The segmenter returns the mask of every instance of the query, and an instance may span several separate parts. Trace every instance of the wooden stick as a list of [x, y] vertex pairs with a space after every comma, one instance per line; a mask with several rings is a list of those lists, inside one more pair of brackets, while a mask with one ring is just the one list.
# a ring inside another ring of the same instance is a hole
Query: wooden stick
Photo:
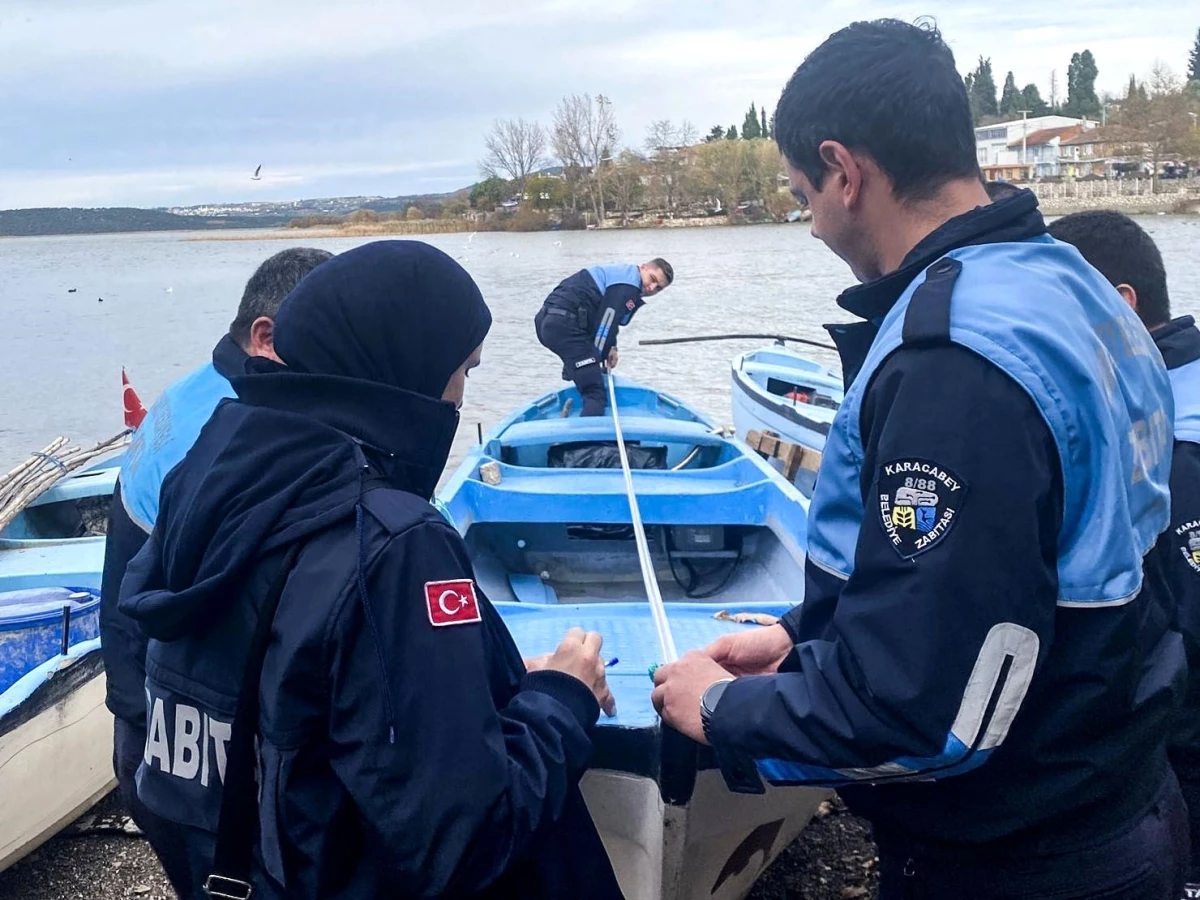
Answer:
[[[0, 528], [1, 530], [34, 500], [66, 475], [127, 442], [129, 434], [128, 430], [99, 443], [88, 449], [73, 447], [63, 450], [59, 449], [68, 442], [63, 437], [49, 445], [43, 454], [54, 453], [62, 468], [36, 454], [14, 471], [20, 473], [13, 476], [0, 492]], [[47, 469], [39, 466], [39, 462], [52, 467]]]
[[[34, 454], [0, 478], [0, 490], [4, 489], [9, 483], [20, 477], [31, 468], [35, 467], [44, 460], [40, 455]], [[60, 437], [53, 441], [42, 450], [41, 454], [52, 455], [67, 443], [66, 438]]]
[[830, 350], [837, 350], [836, 346], [804, 338], [784, 335], [761, 334], [725, 334], [659, 339], [638, 340], [639, 345], [665, 345], [683, 343], [728, 340], [765, 340], [788, 341], [809, 345]]

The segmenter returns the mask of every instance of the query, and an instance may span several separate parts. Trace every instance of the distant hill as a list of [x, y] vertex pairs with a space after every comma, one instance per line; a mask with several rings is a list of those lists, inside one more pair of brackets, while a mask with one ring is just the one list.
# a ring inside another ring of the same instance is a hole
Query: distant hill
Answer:
[[160, 210], [132, 208], [33, 208], [35, 209], [0, 210], [0, 236], [20, 236], [174, 230], [186, 230], [260, 227], [285, 223], [292, 217], [244, 217], [238, 216], [204, 217], [192, 215], [178, 215]]
[[119, 208], [47, 208], [0, 210], [0, 236], [20, 236], [174, 230], [194, 230], [278, 227], [300, 217], [316, 215], [346, 216], [358, 209], [367, 209], [380, 213], [401, 212], [414, 203], [447, 200], [470, 189], [455, 192], [392, 197], [340, 197], [281, 202], [263, 201], [211, 204], [165, 209]]

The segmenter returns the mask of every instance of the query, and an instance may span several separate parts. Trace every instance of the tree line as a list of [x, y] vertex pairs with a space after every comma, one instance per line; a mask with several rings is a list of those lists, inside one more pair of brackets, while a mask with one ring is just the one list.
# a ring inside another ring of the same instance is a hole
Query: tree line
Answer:
[[[624, 223], [646, 214], [669, 216], [726, 213], [753, 218], [781, 218], [796, 207], [782, 180], [782, 165], [774, 139], [774, 116], [752, 102], [739, 125], [714, 124], [702, 139], [691, 121], [656, 120], [648, 125], [640, 142], [625, 141], [612, 100], [604, 94], [570, 94], [559, 99], [548, 124], [523, 118], [497, 119], [486, 134], [480, 168], [483, 180], [447, 201], [418, 203], [394, 218], [416, 219], [466, 215], [471, 210], [488, 213], [506, 205], [515, 207], [513, 227], [542, 227], [552, 218], [568, 227], [618, 217]], [[1200, 29], [1187, 63], [1186, 79], [1176, 77], [1166, 65], [1158, 62], [1147, 82], [1132, 76], [1124, 97], [1097, 96], [1098, 65], [1088, 49], [1073, 54], [1066, 70], [1066, 94], [1061, 96], [1057, 71], [1051, 73], [1048, 99], [1034, 82], [1020, 87], [1012, 70], [1007, 73], [1001, 90], [997, 90], [991, 59], [981, 57], [964, 79], [976, 124], [1050, 114], [1105, 119], [1126, 129], [1155, 161], [1168, 154], [1200, 155], [1200, 133], [1191, 114], [1200, 112]]]
[[[973, 116], [978, 126], [1019, 118], [1023, 112], [1033, 117], [1055, 114], [1079, 118], [1106, 119], [1108, 108], [1120, 106], [1128, 96], [1097, 95], [1096, 82], [1099, 72], [1096, 59], [1090, 50], [1085, 49], [1073, 54], [1066, 68], [1066, 95], [1061, 94], [1057, 69], [1051, 72], [1048, 98], [1044, 100], [1037, 84], [1031, 82], [1019, 88], [1013, 71], [1007, 71], [1002, 88], [998, 92], [991, 59], [980, 56], [974, 69], [964, 77]], [[1167, 62], [1156, 61], [1151, 79], [1159, 84], [1158, 93], [1173, 92], [1200, 96], [1200, 29], [1198, 29], [1182, 79], [1175, 76]]]
[[998, 97], [991, 59], [980, 56], [976, 67], [963, 78], [977, 126], [1017, 118], [1024, 112], [1033, 117], [1055, 114], [1076, 117], [1099, 118], [1102, 104], [1096, 94], [1095, 82], [1098, 75], [1098, 69], [1093, 53], [1086, 49], [1073, 55], [1067, 69], [1067, 93], [1065, 98], [1061, 96], [1057, 70], [1051, 71], [1049, 100], [1044, 100], [1036, 83], [1029, 83], [1019, 89], [1012, 70], [1006, 74], [1003, 88]]
[[[1175, 158], [1195, 163], [1200, 160], [1200, 78], [1193, 77], [1186, 82], [1161, 61], [1154, 65], [1149, 80], [1140, 80], [1131, 74], [1124, 96], [1109, 103], [1111, 109], [1106, 120], [1126, 155], [1140, 158], [1150, 165], [1152, 179], [1156, 182], [1161, 162]], [[1200, 37], [1198, 32], [1196, 46], [1192, 53], [1189, 75], [1199, 75]]]
[[751, 104], [740, 127], [715, 125], [702, 142], [692, 122], [660, 119], [650, 123], [638, 145], [624, 140], [612, 100], [604, 95], [574, 94], [561, 98], [548, 125], [522, 118], [496, 120], [485, 137], [485, 154], [479, 165], [485, 179], [470, 190], [471, 207], [489, 212], [515, 197], [523, 209], [544, 215], [556, 213], [567, 223], [580, 216], [599, 223], [611, 215], [626, 223], [648, 209], [665, 216], [732, 213], [752, 217], [780, 217], [796, 206], [789, 194], [778, 190], [782, 167], [766, 112]]

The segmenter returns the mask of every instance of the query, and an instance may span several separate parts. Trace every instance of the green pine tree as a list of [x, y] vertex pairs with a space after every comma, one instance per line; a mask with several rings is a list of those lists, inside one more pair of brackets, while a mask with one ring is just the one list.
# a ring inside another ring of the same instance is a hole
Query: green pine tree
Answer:
[[705, 138], [705, 143], [710, 143], [714, 141], [723, 139], [726, 133], [724, 126], [716, 125], [711, 128], [709, 133]]
[[741, 134], [742, 138], [748, 140], [759, 138], [761, 135], [761, 131], [758, 113], [754, 104], [752, 103], [745, 116]]
[[985, 59], [981, 56], [974, 72], [969, 75], [967, 84], [971, 107], [974, 117], [977, 122], [986, 117], [991, 117], [998, 114], [997, 92], [990, 59]]
[[1021, 92], [1021, 98], [1022, 108], [1030, 110], [1030, 116], [1036, 117], [1045, 115], [1049, 113], [1049, 106], [1042, 98], [1039, 90], [1036, 84], [1030, 82]]
[[1095, 86], [1098, 70], [1094, 57], [1089, 49], [1073, 55], [1067, 72], [1068, 96], [1064, 111], [1067, 115], [1081, 117], [1099, 117], [1101, 109]]
[[760, 111], [761, 117], [761, 138], [771, 138], [771, 133], [768, 127], [768, 122], [764, 106]]
[[729, 140], [737, 140], [739, 136], [737, 130], [736, 125], [731, 125], [725, 135], [725, 138]]
[[1194, 45], [1189, 54], [1189, 62], [1188, 75], [1189, 81], [1195, 81], [1200, 82], [1200, 29], [1198, 29]]
[[1005, 80], [999, 105], [999, 114], [1007, 118], [1014, 118], [1019, 116], [1019, 111], [1022, 107], [1022, 96], [1016, 85], [1013, 72], [1009, 70]]

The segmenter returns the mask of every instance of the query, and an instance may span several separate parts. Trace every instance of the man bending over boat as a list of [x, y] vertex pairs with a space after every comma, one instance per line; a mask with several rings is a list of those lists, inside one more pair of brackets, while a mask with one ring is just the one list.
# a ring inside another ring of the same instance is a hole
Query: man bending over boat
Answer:
[[275, 360], [254, 358], [232, 381], [238, 399], [220, 404], [187, 456], [164, 481], [156, 528], [124, 578], [120, 607], [148, 632], [146, 695], [151, 717], [136, 789], [146, 807], [185, 826], [190, 888], [222, 896], [311, 900], [437, 897], [620, 900], [616, 879], [578, 786], [593, 751], [589, 732], [603, 709], [613, 712], [598, 635], [575, 629], [530, 673], [497, 611], [477, 587], [463, 539], [428, 502], [450, 453], [468, 371], [479, 364], [491, 314], [468, 272], [436, 248], [414, 241], [379, 241], [347, 251], [314, 271], [290, 294], [275, 317]]
[[1172, 395], [1163, 359], [1128, 304], [1074, 249], [1049, 237], [1034, 194], [1024, 190], [992, 204], [980, 180], [970, 106], [951, 52], [935, 29], [884, 20], [857, 23], [829, 37], [795, 72], [778, 104], [775, 130], [793, 191], [813, 209], [812, 232], [845, 261], [860, 282], [837, 301], [859, 321], [832, 327], [849, 387], [829, 434], [809, 515], [804, 600], [779, 624], [732, 635], [657, 671], [654, 699], [668, 723], [710, 744], [730, 789], [754, 793], [772, 785], [835, 785], [850, 808], [870, 820], [880, 854], [880, 898], [1019, 898], [1176, 900], [1188, 857], [1186, 812], [1163, 742], [1186, 665], [1182, 639], [1169, 625], [1170, 601], [1158, 539], [1169, 523]]
[[617, 336], [621, 327], [628, 325], [646, 298], [656, 295], [672, 283], [674, 275], [672, 266], [661, 257], [642, 264], [618, 264], [590, 266], [565, 279], [552, 291], [535, 317], [536, 333], [541, 344], [556, 354], [563, 362], [563, 380], [574, 382], [582, 397], [581, 416], [599, 416], [604, 414], [607, 403], [602, 373], [618, 364]]
[[107, 681], [107, 706], [114, 715], [114, 767], [125, 806], [149, 840], [181, 898], [192, 896], [184, 878], [182, 843], [177, 825], [150, 812], [138, 800], [133, 776], [143, 756], [146, 726], [146, 704], [144, 688], [146, 640], [139, 627], [118, 611], [117, 602], [126, 567], [145, 542], [157, 518], [160, 488], [165, 477], [185, 456], [219, 401], [235, 395], [228, 379], [242, 373], [248, 357], [273, 358], [273, 318], [284, 298], [308, 273], [333, 256], [330, 252], [309, 248], [291, 248], [275, 254], [261, 264], [248, 281], [232, 324], [213, 350], [212, 360], [166, 388], [136, 431], [126, 453], [114, 495], [106, 541], [100, 619], [100, 626]]
[[1089, 211], [1061, 218], [1048, 227], [1051, 236], [1071, 244], [1112, 283], [1148, 329], [1168, 369], [1175, 401], [1173, 458], [1170, 478], [1171, 524], [1161, 539], [1167, 558], [1167, 572], [1175, 603], [1176, 624], [1183, 636], [1189, 664], [1189, 683], [1185, 701], [1174, 718], [1167, 752], [1181, 784], [1189, 812], [1192, 862], [1184, 897], [1200, 897], [1200, 332], [1192, 316], [1171, 317], [1166, 275], [1161, 256], [1152, 238], [1133, 219], [1114, 211]]

